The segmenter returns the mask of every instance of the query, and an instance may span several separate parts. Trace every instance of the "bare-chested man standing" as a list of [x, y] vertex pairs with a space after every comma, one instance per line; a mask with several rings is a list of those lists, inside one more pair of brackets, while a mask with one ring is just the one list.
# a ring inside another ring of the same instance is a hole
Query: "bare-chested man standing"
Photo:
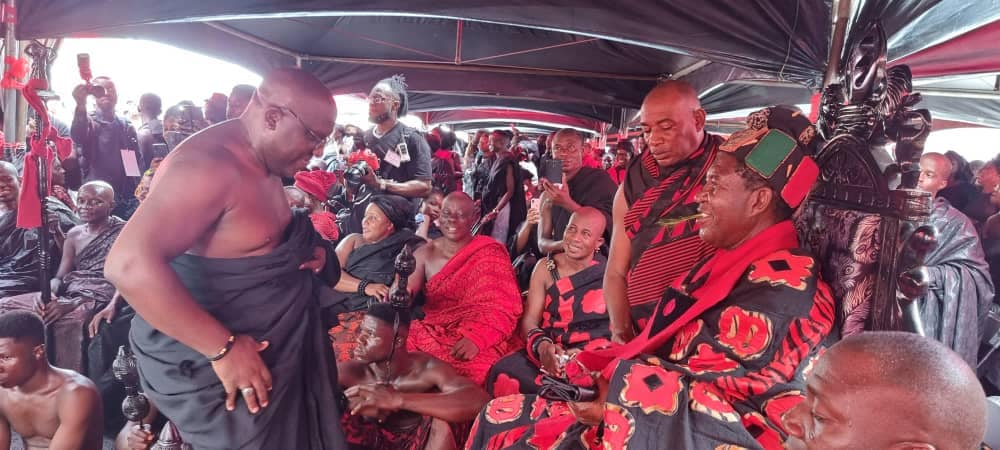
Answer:
[[0, 316], [0, 450], [9, 450], [11, 446], [11, 432], [16, 432], [21, 436], [27, 449], [60, 449], [100, 450], [102, 446], [103, 415], [100, 397], [93, 383], [85, 377], [73, 371], [53, 367], [47, 362], [44, 342], [45, 328], [40, 317], [28, 311], [13, 311]]
[[[313, 274], [302, 270], [304, 263], [325, 258], [319, 238], [306, 215], [291, 214], [280, 181], [305, 168], [312, 155], [318, 156], [334, 126], [336, 106], [328, 89], [313, 76], [300, 70], [281, 69], [266, 76], [242, 116], [190, 136], [159, 167], [148, 197], [123, 230], [108, 259], [105, 272], [137, 312], [130, 336], [145, 390], [160, 411], [176, 424], [186, 442], [199, 449], [331, 449], [344, 447], [335, 392], [336, 369], [319, 322], [317, 300], [321, 286]], [[324, 275], [340, 269], [332, 262]]]

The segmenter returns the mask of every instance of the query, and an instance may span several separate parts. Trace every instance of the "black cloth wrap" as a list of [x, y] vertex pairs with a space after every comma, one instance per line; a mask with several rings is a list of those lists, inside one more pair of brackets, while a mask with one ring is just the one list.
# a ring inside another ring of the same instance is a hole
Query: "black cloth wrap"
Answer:
[[[234, 334], [251, 336], [271, 344], [260, 355], [271, 373], [273, 384], [268, 407], [253, 416], [240, 396], [234, 411], [225, 411], [225, 391], [206, 357], [155, 329], [139, 315], [134, 317], [130, 338], [137, 361], [143, 389], [158, 409], [178, 427], [184, 440], [198, 449], [333, 449], [346, 448], [341, 427], [335, 359], [319, 320], [319, 300], [332, 292], [309, 271], [298, 269], [301, 264], [312, 259], [314, 248], [324, 247], [322, 239], [313, 229], [307, 215], [295, 214], [288, 228], [284, 242], [267, 255], [230, 259], [207, 258], [183, 253], [170, 264], [198, 304]], [[328, 254], [324, 277], [340, 271], [336, 257]]]

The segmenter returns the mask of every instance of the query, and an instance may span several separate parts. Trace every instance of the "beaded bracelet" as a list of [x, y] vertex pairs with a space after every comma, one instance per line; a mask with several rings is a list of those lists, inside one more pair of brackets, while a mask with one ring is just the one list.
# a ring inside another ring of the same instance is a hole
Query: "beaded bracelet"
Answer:
[[371, 281], [366, 279], [364, 279], [359, 282], [357, 291], [358, 295], [362, 296], [366, 296], [365, 290], [368, 285], [369, 285]]
[[236, 340], [235, 335], [230, 335], [226, 342], [225, 346], [220, 349], [215, 356], [208, 358], [208, 361], [213, 362], [220, 360], [231, 350]]

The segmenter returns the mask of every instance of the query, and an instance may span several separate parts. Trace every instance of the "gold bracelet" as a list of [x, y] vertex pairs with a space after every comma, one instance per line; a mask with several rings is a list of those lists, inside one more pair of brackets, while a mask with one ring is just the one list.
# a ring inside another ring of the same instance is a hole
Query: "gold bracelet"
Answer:
[[230, 335], [225, 345], [213, 356], [208, 358], [209, 362], [214, 362], [219, 360], [223, 358], [232, 348], [234, 344], [236, 339], [235, 335]]

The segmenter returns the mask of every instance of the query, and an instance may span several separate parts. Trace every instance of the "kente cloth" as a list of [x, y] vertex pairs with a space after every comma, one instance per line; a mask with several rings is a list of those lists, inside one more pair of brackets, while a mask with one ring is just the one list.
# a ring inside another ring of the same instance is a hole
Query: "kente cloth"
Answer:
[[[603, 293], [603, 276], [606, 269], [606, 259], [599, 254], [588, 267], [569, 277], [560, 278], [547, 289], [540, 326], [553, 341], [564, 349], [597, 349], [605, 347], [610, 343], [610, 325]], [[519, 393], [536, 394], [540, 385], [540, 369], [527, 358], [526, 348], [500, 359], [490, 370], [486, 384], [487, 391], [494, 397]]]
[[[507, 190], [506, 178], [507, 170], [512, 170], [514, 181], [513, 185], [514, 191], [507, 205], [510, 207], [507, 224], [508, 236], [504, 236], [499, 240], [506, 243], [510, 233], [516, 231], [519, 224], [525, 220], [527, 212], [527, 208], [521, 171], [516, 157], [512, 153], [499, 154], [491, 167], [482, 201], [482, 210], [484, 215], [495, 209]], [[490, 235], [495, 221], [483, 225], [480, 234]]]
[[[607, 224], [612, 224], [612, 212], [614, 198], [618, 187], [610, 178], [606, 172], [600, 169], [584, 167], [571, 179], [567, 181], [570, 197], [581, 206], [594, 208], [601, 212], [605, 217]], [[553, 205], [551, 212], [553, 231], [553, 239], [561, 240], [572, 213], [558, 205]], [[606, 226], [604, 236], [605, 242], [610, 242], [612, 226]]]
[[420, 416], [418, 421], [410, 426], [395, 428], [388, 424], [380, 424], [376, 419], [345, 413], [342, 419], [347, 446], [350, 450], [423, 450], [426, 446], [431, 434], [434, 417], [426, 416]]
[[[490, 238], [479, 235], [459, 251], [425, 284], [424, 291], [426, 301], [423, 307], [425, 318], [412, 323], [407, 346], [410, 351], [422, 351], [448, 363], [460, 374], [482, 387], [489, 368], [508, 352], [508, 340], [513, 334], [523, 309], [509, 257], [503, 246]], [[462, 338], [470, 339], [480, 351], [470, 361], [459, 361], [451, 356], [452, 347]]]
[[961, 355], [972, 367], [976, 367], [978, 349], [985, 318], [994, 294], [994, 287], [979, 238], [971, 221], [942, 198], [936, 198], [929, 221], [938, 231], [937, 246], [925, 259], [930, 283], [927, 295], [920, 299], [920, 313], [926, 335], [940, 341]]
[[[39, 291], [38, 230], [16, 228], [16, 213], [8, 213], [0, 216], [0, 298], [32, 292]], [[58, 216], [60, 230], [66, 232], [80, 222], [76, 215], [57, 199], [47, 198], [46, 207]], [[50, 238], [49, 250], [51, 275], [55, 275], [62, 253], [55, 240]]]
[[[116, 289], [104, 276], [104, 264], [109, 250], [126, 222], [116, 217], [111, 217], [109, 227], [98, 235], [77, 254], [74, 266], [75, 270], [65, 275], [62, 280], [63, 293], [53, 300], [61, 304], [77, 304], [75, 308], [52, 322], [46, 321], [47, 328], [51, 331], [53, 339], [48, 348], [57, 366], [82, 373], [85, 368], [84, 355], [86, 341], [85, 330], [94, 313], [109, 303]], [[39, 291], [0, 299], [0, 313], [16, 310], [36, 311], [36, 305], [40, 299]]]
[[99, 109], [88, 114], [77, 110], [71, 126], [72, 141], [80, 148], [80, 160], [85, 182], [99, 180], [107, 182], [114, 188], [116, 202], [126, 201], [131, 196], [140, 178], [126, 176], [121, 150], [126, 149], [136, 152], [137, 162], [142, 165], [139, 152], [137, 133], [134, 127], [123, 117], [116, 115], [107, 118]]
[[782, 415], [803, 400], [804, 381], [833, 334], [836, 308], [828, 286], [818, 278], [815, 260], [804, 250], [798, 248], [791, 222], [782, 222], [731, 251], [721, 251], [695, 266], [689, 274], [666, 292], [646, 330], [638, 339], [643, 354], [632, 356], [628, 345], [617, 347], [618, 353], [630, 356], [611, 360], [602, 373], [609, 383], [602, 425], [591, 427], [578, 423], [565, 404], [521, 394], [494, 399], [485, 407], [473, 427], [470, 449], [524, 448], [575, 449], [585, 448], [690, 449], [781, 449], [785, 434], [780, 424]]
[[628, 209], [624, 219], [625, 231], [631, 243], [631, 258], [627, 275], [627, 297], [632, 307], [632, 315], [641, 328], [656, 302], [671, 283], [691, 269], [697, 261], [713, 253], [714, 249], [700, 239], [697, 222], [693, 218], [673, 225], [663, 226], [656, 224], [660, 220], [687, 217], [697, 213], [698, 204], [695, 200], [704, 183], [705, 174], [724, 138], [706, 133], [700, 146], [686, 161], [669, 168], [660, 168], [648, 151], [631, 160], [623, 187]]
[[[283, 242], [267, 255], [228, 259], [182, 254], [169, 264], [200, 306], [235, 335], [247, 335], [271, 345], [259, 355], [270, 371], [273, 383], [268, 407], [253, 416], [240, 396], [234, 411], [225, 411], [225, 390], [206, 357], [155, 329], [138, 314], [133, 320], [130, 337], [144, 391], [157, 408], [177, 426], [184, 440], [198, 449], [338, 449], [346, 447], [340, 427], [336, 367], [328, 340], [319, 320], [319, 298], [330, 292], [311, 271], [298, 269], [302, 263], [311, 260], [315, 248], [324, 246], [322, 239], [314, 232], [305, 214], [296, 213], [288, 227]], [[324, 277], [335, 280], [339, 269], [336, 257], [328, 254]]]
[[357, 334], [366, 312], [363, 310], [336, 314], [337, 325], [333, 326], [327, 331], [332, 341], [332, 346], [338, 363], [351, 360], [353, 359], [354, 351], [357, 346]]

